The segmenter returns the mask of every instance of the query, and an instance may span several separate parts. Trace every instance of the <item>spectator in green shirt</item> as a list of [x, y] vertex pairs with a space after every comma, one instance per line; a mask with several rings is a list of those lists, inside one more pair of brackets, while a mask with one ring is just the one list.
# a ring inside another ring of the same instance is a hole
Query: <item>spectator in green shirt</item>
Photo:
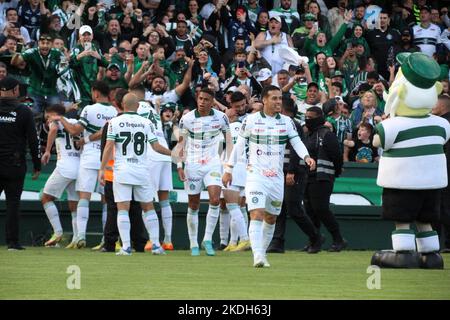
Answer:
[[34, 100], [33, 108], [33, 112], [35, 116], [42, 114], [46, 107], [50, 105], [59, 103], [60, 101], [56, 88], [56, 85], [58, 77], [58, 67], [63, 55], [59, 50], [52, 48], [52, 37], [47, 34], [41, 34], [39, 38], [38, 47], [36, 48], [29, 49], [20, 54], [16, 54], [11, 61], [11, 65], [24, 68], [24, 61], [27, 67], [28, 66], [31, 73], [30, 78], [30, 84], [28, 88], [28, 95]]
[[100, 67], [108, 67], [108, 62], [105, 57], [102, 56], [97, 46], [92, 42], [93, 38], [93, 32], [91, 26], [83, 25], [80, 29], [79, 36], [80, 34], [80, 40], [78, 45], [73, 50], [70, 62], [70, 66], [74, 71], [75, 80], [80, 90], [81, 98], [80, 110], [87, 105], [92, 104], [91, 91], [91, 84], [97, 80], [97, 76]]

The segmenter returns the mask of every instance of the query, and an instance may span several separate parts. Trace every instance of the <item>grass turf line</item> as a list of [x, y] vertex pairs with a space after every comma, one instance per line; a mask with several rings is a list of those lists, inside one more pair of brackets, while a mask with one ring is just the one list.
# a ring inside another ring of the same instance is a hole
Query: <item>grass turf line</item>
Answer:
[[[131, 256], [116, 256], [110, 253], [92, 252], [88, 249], [78, 250], [68, 250], [60, 248], [29, 248], [22, 252], [8, 252], [5, 247], [0, 247], [0, 299], [165, 299], [169, 300], [186, 299], [351, 299], [450, 299], [450, 255], [444, 255], [446, 270], [407, 270], [381, 269], [381, 290], [367, 290], [366, 282], [370, 274], [366, 271], [373, 253], [368, 251], [347, 251], [339, 253], [322, 252], [316, 255], [289, 251], [284, 254], [269, 254], [268, 259], [273, 267], [257, 269], [252, 267], [252, 257], [250, 252], [238, 253], [228, 253], [220, 252], [214, 257], [207, 257], [203, 250], [200, 257], [191, 257], [189, 251], [173, 251], [164, 256], [153, 256], [148, 253], [135, 253]], [[67, 279], [70, 275], [65, 272], [70, 265], [78, 265], [81, 270], [81, 290], [69, 290], [66, 286]]]

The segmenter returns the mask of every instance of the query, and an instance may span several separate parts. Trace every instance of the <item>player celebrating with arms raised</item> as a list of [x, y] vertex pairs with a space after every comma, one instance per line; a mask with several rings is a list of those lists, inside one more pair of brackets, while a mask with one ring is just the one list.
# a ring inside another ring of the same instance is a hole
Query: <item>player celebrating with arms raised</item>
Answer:
[[274, 231], [276, 219], [280, 212], [283, 199], [284, 185], [283, 162], [286, 143], [289, 141], [298, 155], [302, 158], [311, 169], [315, 169], [315, 161], [309, 156], [306, 148], [299, 138], [295, 125], [291, 119], [281, 114], [282, 96], [281, 91], [278, 87], [270, 85], [263, 89], [262, 95], [264, 107], [263, 111], [249, 115], [244, 121], [237, 141], [225, 167], [225, 172], [222, 178], [223, 185], [228, 186], [232, 181], [232, 170], [235, 165], [244, 154], [247, 139], [249, 145], [246, 190], [246, 197], [251, 220], [249, 228], [249, 233], [254, 259], [254, 267], [271, 267], [266, 258], [266, 250], [272, 239]]

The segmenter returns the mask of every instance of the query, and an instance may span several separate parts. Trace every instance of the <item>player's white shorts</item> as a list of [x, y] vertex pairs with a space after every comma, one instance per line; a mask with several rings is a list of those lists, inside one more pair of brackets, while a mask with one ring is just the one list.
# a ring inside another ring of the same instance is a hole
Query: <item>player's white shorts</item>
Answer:
[[241, 187], [245, 187], [246, 183], [247, 172], [246, 171], [246, 165], [243, 163], [237, 163], [233, 169], [232, 174], [232, 185], [234, 186]]
[[76, 183], [76, 191], [83, 192], [87, 192], [91, 193], [98, 192], [103, 193], [99, 191], [104, 188], [98, 183], [98, 172], [99, 170], [94, 169], [90, 169], [84, 168], [80, 166]]
[[269, 181], [262, 179], [258, 181], [248, 181], [245, 190], [246, 202], [248, 206], [248, 211], [259, 209], [265, 209], [265, 211], [273, 215], [279, 215], [281, 211], [282, 201], [283, 203], [284, 183], [274, 183], [274, 181]]
[[192, 195], [201, 193], [203, 186], [207, 187], [215, 185], [216, 186], [222, 186], [221, 173], [222, 169], [220, 164], [190, 164], [185, 166], [185, 170], [186, 180], [184, 184], [188, 195]]
[[148, 203], [153, 201], [155, 195], [155, 191], [152, 184], [150, 183], [146, 185], [138, 185], [124, 184], [114, 181], [113, 180], [113, 184], [114, 202], [122, 202], [131, 201], [134, 195], [134, 200], [138, 202], [144, 202]]
[[150, 178], [154, 188], [154, 190], [159, 191], [168, 191], [173, 190], [172, 173], [172, 163], [167, 161], [152, 161], [150, 167]]
[[78, 194], [75, 189], [76, 180], [64, 177], [59, 172], [57, 168], [55, 169], [46, 182], [43, 192], [48, 195], [52, 196], [58, 199], [60, 199], [65, 189], [67, 193], [67, 199], [70, 201], [78, 201], [79, 199]]

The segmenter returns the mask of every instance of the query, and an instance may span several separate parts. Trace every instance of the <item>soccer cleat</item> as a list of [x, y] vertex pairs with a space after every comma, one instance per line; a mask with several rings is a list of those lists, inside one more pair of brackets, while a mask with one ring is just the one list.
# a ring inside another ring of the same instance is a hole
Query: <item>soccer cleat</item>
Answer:
[[195, 247], [191, 248], [191, 256], [200, 256], [200, 251], [198, 247]]
[[130, 256], [132, 253], [131, 248], [124, 249], [122, 248], [119, 250], [120, 251], [115, 254], [118, 256]]
[[237, 248], [238, 245], [236, 244], [230, 244], [225, 248], [222, 250], [225, 252], [230, 252]]
[[255, 255], [257, 256], [254, 256], [254, 262], [253, 266], [256, 268], [260, 268], [264, 267], [265, 263], [265, 258], [259, 255]]
[[164, 255], [166, 254], [163, 248], [159, 246], [153, 245], [151, 251], [153, 255]]
[[53, 247], [57, 245], [62, 239], [62, 233], [61, 235], [53, 234], [51, 238], [47, 241], [44, 243], [45, 247]]
[[104, 247], [104, 243], [103, 240], [100, 244], [92, 248], [91, 250], [95, 251], [99, 251]]
[[220, 251], [225, 251], [225, 249], [229, 246], [226, 244], [221, 243], [218, 249]]
[[115, 251], [120, 251], [120, 250], [122, 247], [120, 241], [117, 241], [115, 245]]
[[240, 241], [238, 245], [234, 249], [230, 249], [230, 252], [236, 252], [249, 250], [251, 249], [251, 245], [249, 240], [245, 240], [247, 241]]
[[162, 244], [162, 248], [167, 251], [173, 251], [174, 249], [174, 247], [172, 243], [171, 242], [169, 243], [164, 243]]
[[215, 256], [215, 252], [212, 245], [212, 242], [208, 240], [209, 241], [204, 241], [202, 242], [202, 246], [205, 250], [207, 255], [210, 256]]
[[153, 247], [152, 241], [148, 240], [144, 248], [145, 253], [146, 252], [150, 252], [152, 251], [152, 247]]
[[75, 249], [77, 248], [77, 244], [76, 241], [72, 241], [72, 242], [68, 244], [65, 248], [68, 249]]
[[79, 239], [77, 242], [76, 247], [79, 249], [81, 249], [86, 247], [86, 240], [84, 239]]

